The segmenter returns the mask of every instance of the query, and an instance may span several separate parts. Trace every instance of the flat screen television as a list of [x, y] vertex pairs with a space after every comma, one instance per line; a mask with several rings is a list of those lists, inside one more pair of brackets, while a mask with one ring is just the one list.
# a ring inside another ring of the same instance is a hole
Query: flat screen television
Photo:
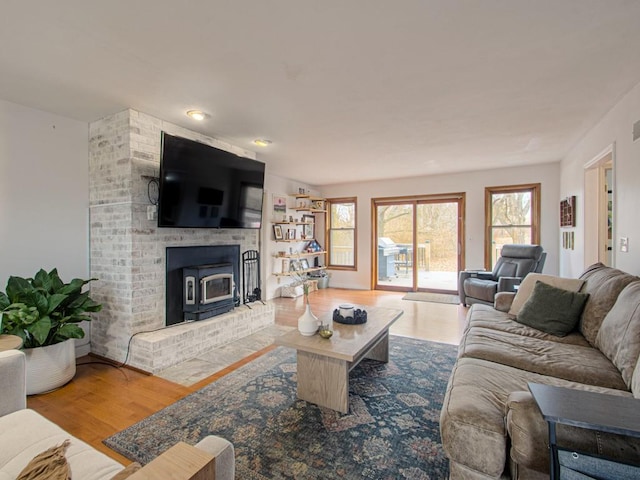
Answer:
[[160, 168], [158, 219], [158, 227], [207, 228], [245, 228], [256, 229], [261, 227], [265, 164], [256, 160], [244, 157], [198, 142], [175, 136], [162, 132], [162, 144]]

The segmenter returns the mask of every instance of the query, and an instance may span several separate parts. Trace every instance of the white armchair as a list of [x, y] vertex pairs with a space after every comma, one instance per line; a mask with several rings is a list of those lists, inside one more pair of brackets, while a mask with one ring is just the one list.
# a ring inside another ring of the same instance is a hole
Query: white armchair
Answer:
[[[123, 470], [124, 466], [75, 437], [34, 411], [26, 408], [26, 365], [24, 352], [16, 350], [0, 351], [0, 383], [2, 390], [0, 397], [0, 479], [9, 478], [16, 478], [23, 468], [38, 454], [69, 439], [70, 443], [66, 455], [72, 473], [72, 477], [85, 480], [106, 480]], [[207, 436], [194, 446], [199, 450], [206, 453], [213, 464], [216, 480], [233, 480], [235, 476], [235, 460], [233, 444], [217, 436]], [[144, 478], [160, 478], [153, 473], [158, 469], [157, 465], [172, 464], [184, 475], [170, 478], [190, 478], [186, 468], [179, 468], [185, 457], [174, 455], [170, 449], [138, 471]], [[151, 476], [144, 476], [145, 471], [149, 471]], [[187, 445], [183, 448], [191, 449], [195, 448]]]

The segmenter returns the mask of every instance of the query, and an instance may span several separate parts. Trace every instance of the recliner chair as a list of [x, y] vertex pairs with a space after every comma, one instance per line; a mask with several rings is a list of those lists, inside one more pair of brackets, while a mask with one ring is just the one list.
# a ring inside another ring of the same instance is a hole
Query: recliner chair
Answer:
[[514, 290], [514, 286], [519, 284], [526, 275], [531, 272], [541, 273], [546, 259], [546, 252], [538, 245], [529, 245], [509, 244], [503, 246], [501, 256], [496, 263], [492, 272], [459, 271], [459, 284], [458, 288], [460, 301], [462, 305], [470, 305], [474, 303], [481, 303], [493, 306], [495, 293]]

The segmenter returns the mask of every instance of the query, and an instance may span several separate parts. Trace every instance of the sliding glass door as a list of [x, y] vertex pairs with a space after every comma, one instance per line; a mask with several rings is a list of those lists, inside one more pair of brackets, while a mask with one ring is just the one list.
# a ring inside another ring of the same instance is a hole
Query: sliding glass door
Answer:
[[464, 207], [464, 194], [453, 194], [444, 196], [426, 196], [392, 199], [374, 199], [376, 247], [375, 252], [375, 283], [374, 288], [384, 290], [453, 292], [457, 289], [457, 276], [463, 262], [462, 230]]

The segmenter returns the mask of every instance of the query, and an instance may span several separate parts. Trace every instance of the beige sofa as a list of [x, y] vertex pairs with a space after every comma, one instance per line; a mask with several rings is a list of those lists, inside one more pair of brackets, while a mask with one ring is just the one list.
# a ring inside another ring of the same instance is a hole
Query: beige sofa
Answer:
[[[636, 368], [640, 351], [640, 278], [618, 270], [595, 263], [580, 276], [579, 291], [589, 295], [575, 330], [564, 336], [552, 335], [518, 322], [508, 312], [514, 305], [514, 294], [502, 293], [497, 296], [495, 307], [477, 304], [472, 306], [468, 314], [468, 324], [459, 348], [458, 358], [451, 376], [441, 412], [441, 433], [444, 450], [450, 461], [450, 479], [549, 479], [549, 459], [547, 427], [526, 385], [531, 382], [640, 398], [640, 368]], [[634, 463], [640, 463], [640, 440], [558, 425], [558, 443], [568, 448]], [[562, 288], [563, 278], [531, 274], [530, 285], [542, 281]], [[522, 305], [527, 293], [518, 292], [517, 304]]]
[[[0, 480], [14, 480], [32, 458], [40, 453], [69, 439], [71, 441], [65, 455], [71, 469], [72, 478], [79, 480], [108, 480], [124, 469], [124, 466], [71, 435], [34, 411], [26, 408], [25, 355], [20, 350], [0, 351], [0, 385], [2, 389], [0, 396]], [[235, 463], [233, 445], [220, 437], [207, 436], [195, 446], [215, 457], [215, 480], [233, 480], [235, 473]]]

